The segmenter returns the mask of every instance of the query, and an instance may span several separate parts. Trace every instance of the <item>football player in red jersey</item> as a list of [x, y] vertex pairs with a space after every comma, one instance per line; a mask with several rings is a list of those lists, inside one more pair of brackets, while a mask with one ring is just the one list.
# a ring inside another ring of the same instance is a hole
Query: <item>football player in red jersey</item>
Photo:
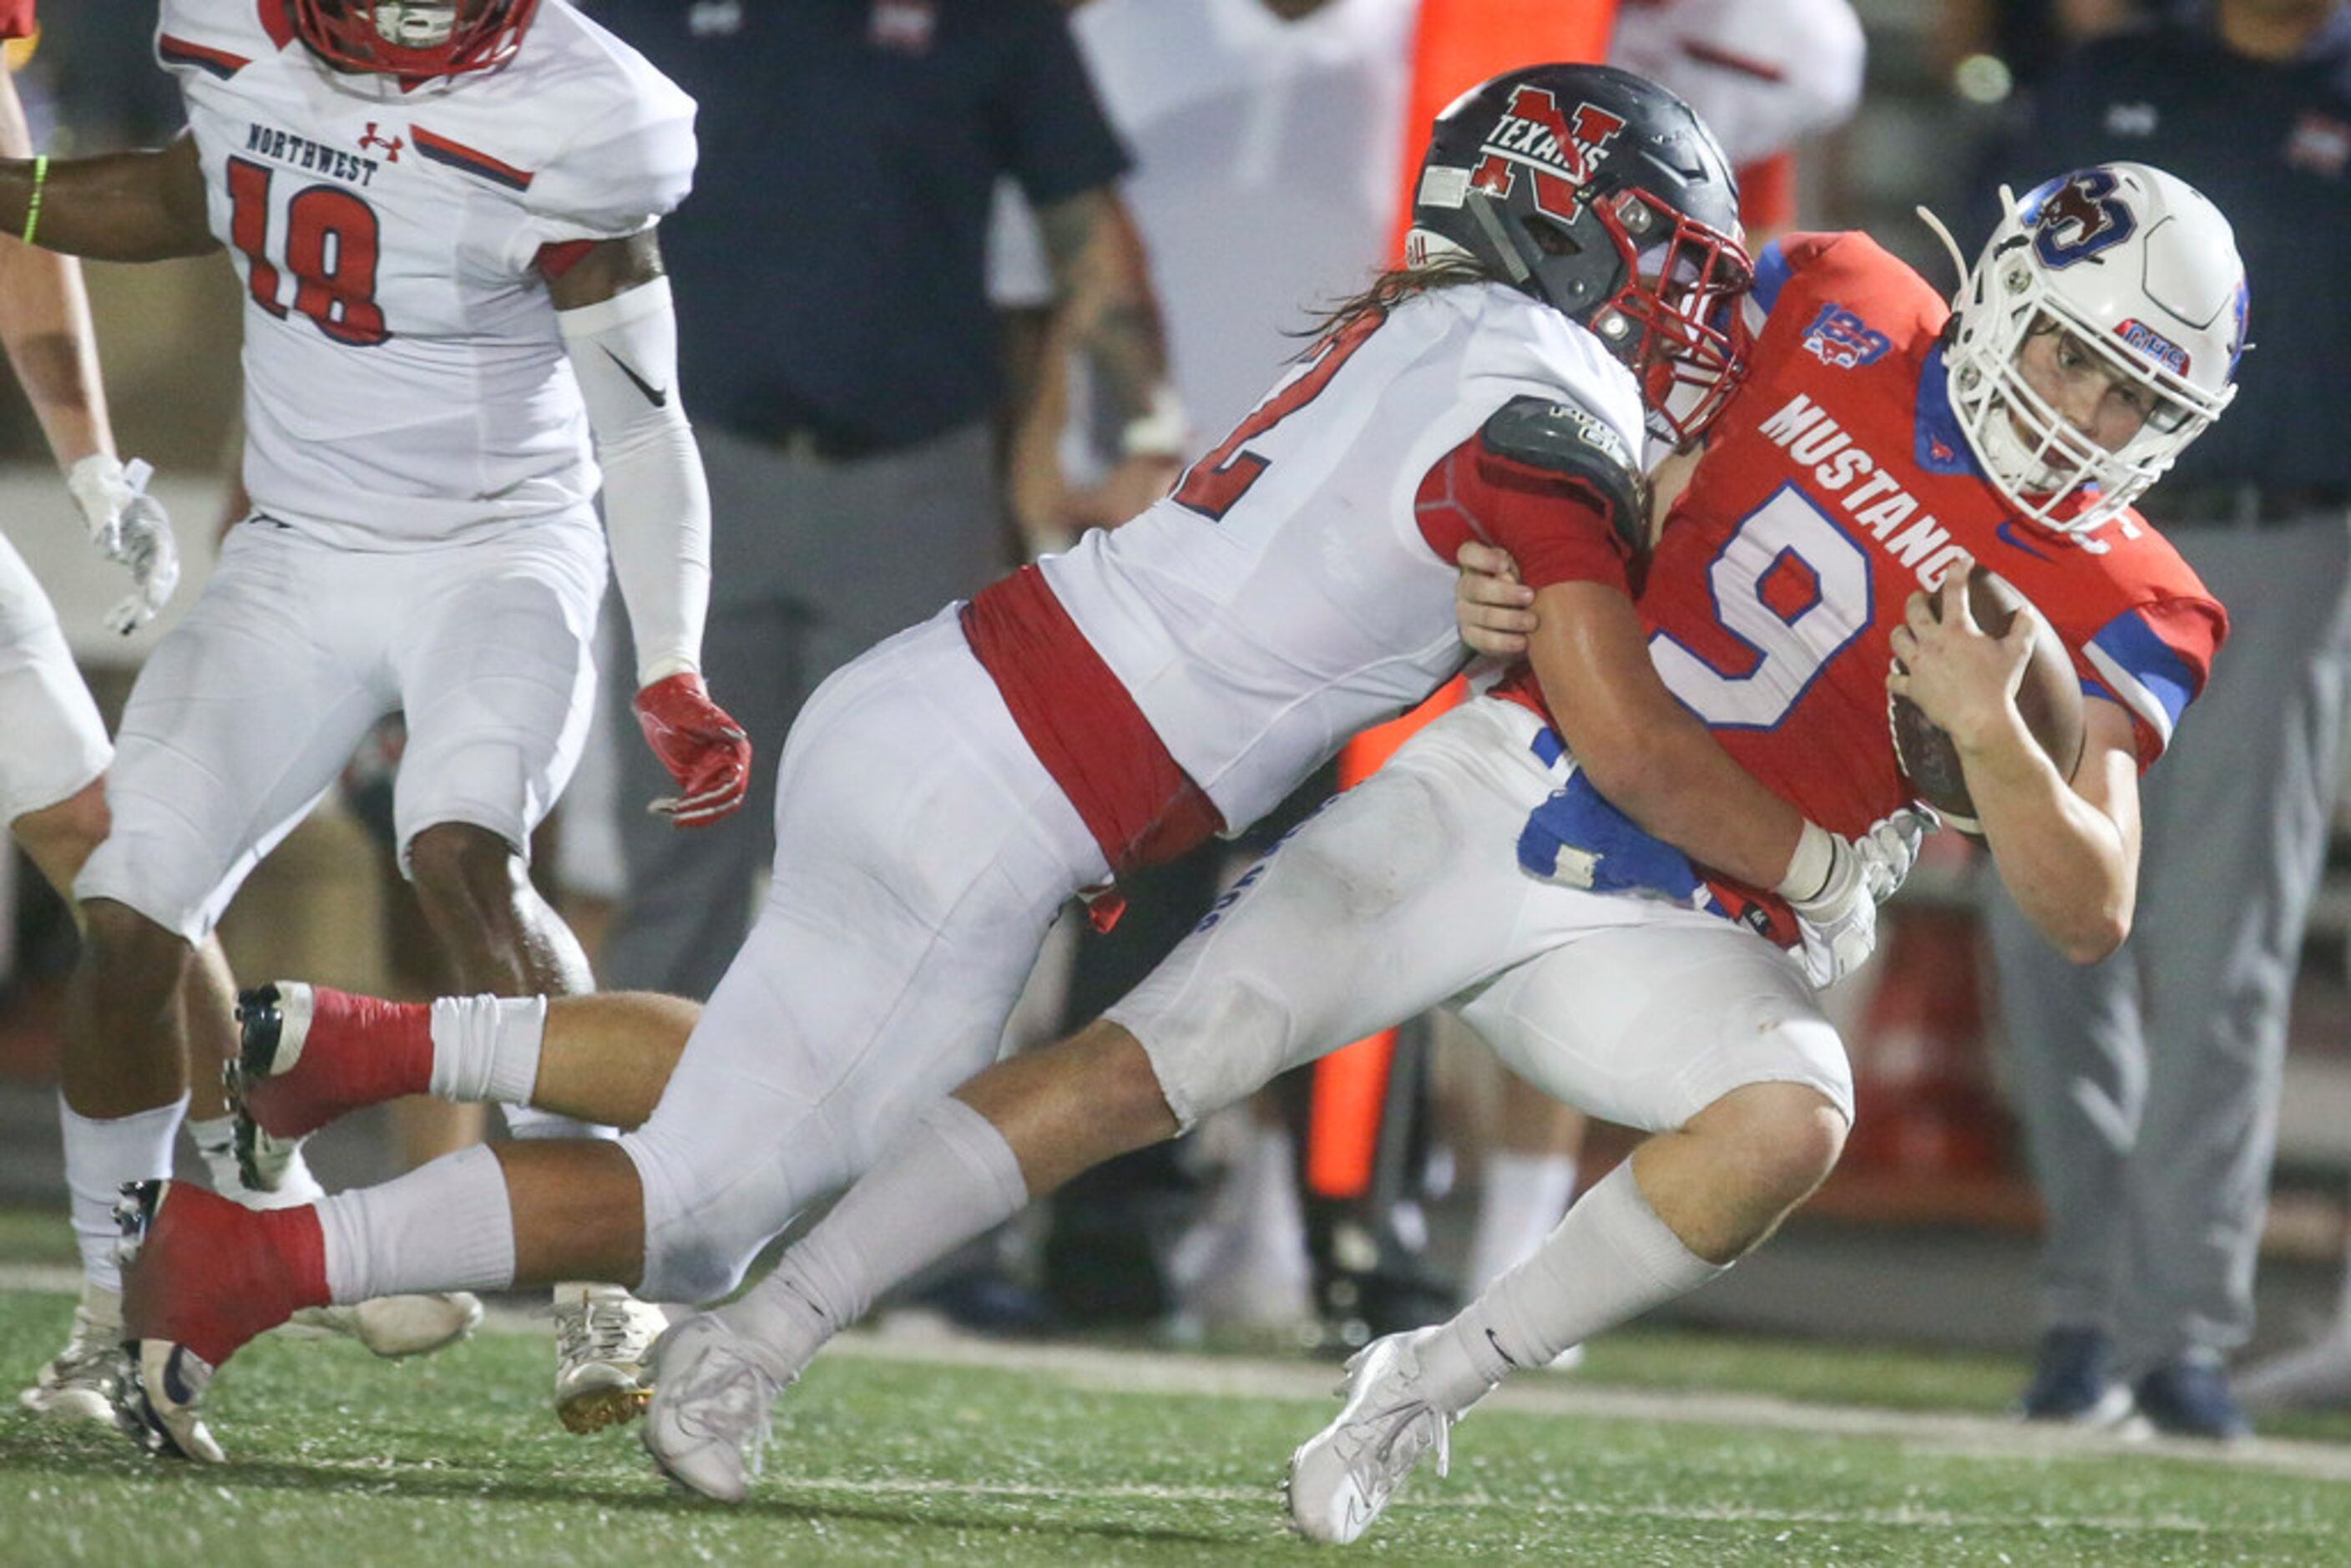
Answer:
[[[217, 918], [257, 859], [306, 813], [379, 716], [403, 711], [411, 737], [394, 792], [402, 865], [455, 975], [500, 993], [590, 989], [585, 956], [527, 876], [528, 842], [576, 764], [593, 695], [591, 641], [610, 567], [631, 613], [641, 727], [680, 789], [657, 808], [684, 827], [739, 805], [750, 757], [743, 734], [711, 701], [697, 671], [707, 576], [708, 507], [697, 452], [674, 383], [675, 319], [653, 230], [691, 183], [693, 102], [626, 46], [560, 0], [162, 0], [153, 49], [180, 84], [190, 129], [165, 149], [92, 158], [0, 160], [0, 229], [53, 251], [123, 261], [227, 250], [244, 284], [245, 485], [256, 509], [229, 531], [207, 587], [146, 662], [128, 703], [106, 791], [112, 827], [74, 881], [88, 940], [68, 989], [62, 1070], [68, 1183], [92, 1288], [117, 1283], [106, 1231], [121, 1185], [163, 1176], [189, 1092], [186, 1027], [174, 998]], [[638, 1408], [637, 1366], [661, 1317], [612, 1287], [559, 1290], [557, 1403], [568, 1425], [582, 1431]], [[580, 1131], [540, 1117], [528, 1134]]]
[[[992, 1067], [933, 1111], [744, 1300], [671, 1332], [644, 1436], [671, 1473], [722, 1496], [737, 1490], [729, 1444], [755, 1445], [774, 1396], [883, 1289], [1101, 1159], [1169, 1135], [1286, 1068], [1446, 997], [1521, 1077], [1586, 1110], [1655, 1134], [1579, 1201], [1546, 1243], [1448, 1322], [1378, 1340], [1354, 1359], [1341, 1416], [1292, 1456], [1288, 1500], [1296, 1527], [1318, 1540], [1353, 1540], [1424, 1455], [1445, 1456], [1450, 1425], [1501, 1378], [1706, 1281], [1760, 1242], [1834, 1165], [1852, 1112], [1844, 1050], [1794, 962], [1786, 898], [1698, 866], [1655, 832], [1654, 713], [1677, 704], [1812, 821], [1883, 845], [1881, 873], [1907, 866], [1889, 818], [1907, 803], [1886, 726], [1887, 689], [1908, 695], [1953, 736], [2001, 873], [2051, 938], [2077, 959], [2110, 952], [2128, 929], [2137, 857], [2137, 775], [2158, 755], [2226, 631], [2223, 611], [2127, 505], [2226, 404], [2241, 334], [2244, 278], [2226, 224], [2201, 196], [2158, 170], [2122, 164], [2070, 172], [2015, 205], [1949, 310], [1914, 273], [1863, 235], [1793, 236], [1760, 258], [1750, 374], [1663, 526], [1639, 600], [1593, 558], [1533, 591], [1528, 667], [1436, 723], [1261, 861], [1140, 988], [1073, 1040]], [[2032, 615], [1994, 640], [1963, 613], [1936, 622], [1924, 592], [1982, 557], [2040, 605], [2074, 656], [2085, 690], [2086, 753], [2069, 779], [2032, 741], [2011, 695], [2032, 646]]]

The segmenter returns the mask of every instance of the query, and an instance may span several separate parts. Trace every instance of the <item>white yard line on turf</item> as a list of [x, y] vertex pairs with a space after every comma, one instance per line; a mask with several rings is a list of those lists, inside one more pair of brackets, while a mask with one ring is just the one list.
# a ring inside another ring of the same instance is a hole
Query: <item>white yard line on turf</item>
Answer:
[[[2264, 1438], [2231, 1446], [2026, 1424], [2004, 1417], [1837, 1406], [1736, 1393], [1630, 1389], [1543, 1375], [1521, 1378], [1497, 1390], [1480, 1408], [1889, 1440], [1959, 1458], [2007, 1461], [2026, 1458], [2157, 1458], [2334, 1481], [2351, 1481], [2351, 1448], [2304, 1440]], [[1063, 1343], [1012, 1343], [955, 1334], [906, 1336], [858, 1333], [837, 1339], [827, 1354], [868, 1360], [977, 1367], [1051, 1376], [1079, 1386], [1120, 1393], [1329, 1400], [1341, 1380], [1340, 1369], [1328, 1364], [1080, 1345]], [[0, 1264], [0, 1290], [73, 1294], [80, 1286], [74, 1265]], [[544, 1311], [493, 1306], [481, 1330], [486, 1333], [547, 1333]], [[927, 1482], [875, 1482], [871, 1485], [919, 1488]]]

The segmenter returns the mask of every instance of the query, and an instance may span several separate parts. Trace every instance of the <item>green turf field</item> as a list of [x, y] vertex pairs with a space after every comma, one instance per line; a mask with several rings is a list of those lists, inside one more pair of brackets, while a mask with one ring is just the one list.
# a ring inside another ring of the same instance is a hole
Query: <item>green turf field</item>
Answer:
[[[0, 1563], [377, 1564], [765, 1563], [1118, 1563], [1335, 1560], [1285, 1535], [1276, 1484], [1289, 1449], [1330, 1413], [1331, 1369], [1232, 1357], [1176, 1357], [1106, 1349], [899, 1348], [851, 1340], [785, 1399], [766, 1476], [739, 1511], [684, 1499], [654, 1477], [630, 1432], [574, 1439], [555, 1427], [546, 1401], [551, 1348], [543, 1330], [496, 1321], [476, 1340], [425, 1362], [382, 1364], [347, 1343], [267, 1339], [238, 1355], [214, 1391], [214, 1426], [234, 1460], [225, 1469], [152, 1463], [102, 1429], [54, 1429], [12, 1409], [0, 1416]], [[1356, 1553], [1405, 1563], [1508, 1561], [1608, 1564], [2340, 1563], [2351, 1561], [2351, 1443], [2269, 1440], [2229, 1459], [2027, 1434], [1996, 1418], [2021, 1370], [2007, 1362], [1648, 1332], [1595, 1344], [1583, 1375], [1522, 1379], [1458, 1427], [1451, 1479], [1418, 1474]], [[0, 1367], [19, 1377], [56, 1347], [70, 1313], [69, 1297], [23, 1290], [0, 1294]], [[0, 1225], [0, 1259], [57, 1258], [55, 1233]], [[2304, 1420], [2304, 1433], [2343, 1435], [2342, 1424]]]

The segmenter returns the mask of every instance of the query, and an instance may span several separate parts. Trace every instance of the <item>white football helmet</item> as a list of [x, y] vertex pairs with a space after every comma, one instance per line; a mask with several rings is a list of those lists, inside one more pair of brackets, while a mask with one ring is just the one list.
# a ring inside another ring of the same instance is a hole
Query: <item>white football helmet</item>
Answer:
[[[2034, 189], [2020, 202], [2001, 187], [2003, 217], [1953, 300], [1953, 333], [1946, 347], [1949, 396], [1967, 439], [1992, 483], [2028, 519], [2064, 533], [2085, 533], [2114, 518], [2160, 476], [2235, 395], [2232, 376], [2243, 344], [2249, 292], [2231, 226], [2216, 207], [2184, 181], [2149, 165], [2119, 162], [2072, 171]], [[2018, 353], [2037, 326], [2060, 329], [2099, 357], [2117, 379], [2140, 383], [2148, 411], [2137, 433], [2116, 452], [2099, 447], [2028, 386], [2018, 367]], [[2091, 491], [2077, 512], [2060, 517], [2076, 489]]]

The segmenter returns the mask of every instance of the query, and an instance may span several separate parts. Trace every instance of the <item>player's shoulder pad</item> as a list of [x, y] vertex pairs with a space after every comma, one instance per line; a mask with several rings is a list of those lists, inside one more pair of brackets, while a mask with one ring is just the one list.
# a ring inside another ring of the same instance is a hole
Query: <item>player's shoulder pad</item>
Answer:
[[[587, 237], [624, 236], [673, 210], [690, 190], [696, 156], [694, 99], [627, 44], [574, 13], [565, 17], [573, 26], [546, 74], [547, 95], [559, 115], [562, 141], [523, 196], [528, 208], [576, 227]], [[548, 19], [543, 14], [529, 42], [553, 45], [538, 35]]]
[[1585, 406], [1571, 391], [1551, 396], [1520, 395], [1512, 398], [1489, 417], [1480, 430], [1484, 444], [1493, 455], [1542, 472], [1561, 476], [1590, 493], [1610, 525], [1630, 549], [1641, 550], [1646, 537], [1649, 487], [1636, 452], [1603, 416]]

